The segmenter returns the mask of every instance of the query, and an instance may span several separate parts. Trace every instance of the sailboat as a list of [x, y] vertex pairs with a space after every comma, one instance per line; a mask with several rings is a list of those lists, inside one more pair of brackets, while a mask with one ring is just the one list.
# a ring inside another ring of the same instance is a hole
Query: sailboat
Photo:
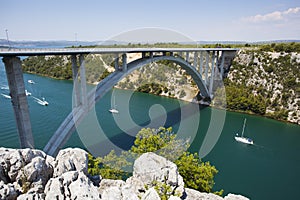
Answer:
[[111, 114], [116, 114], [120, 112], [116, 109], [115, 100], [115, 95], [113, 100], [114, 100], [113, 104], [114, 102], [114, 108], [113, 106], [110, 110], [109, 108], [109, 112], [113, 113]]
[[236, 141], [247, 144], [252, 145], [254, 144], [254, 141], [252, 139], [245, 137], [244, 136], [244, 132], [246, 124], [246, 118], [245, 118], [243, 126], [243, 128], [241, 136], [238, 136], [238, 133], [236, 134], [235, 139]]

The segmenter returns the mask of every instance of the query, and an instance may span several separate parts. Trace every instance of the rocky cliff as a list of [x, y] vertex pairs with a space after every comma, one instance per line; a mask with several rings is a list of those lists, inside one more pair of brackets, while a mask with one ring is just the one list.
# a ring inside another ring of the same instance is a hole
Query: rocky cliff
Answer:
[[121, 180], [116, 180], [102, 179], [101, 176], [91, 176], [87, 173], [88, 163], [88, 153], [83, 150], [78, 148], [61, 150], [55, 158], [52, 157], [39, 150], [27, 149], [18, 149], [0, 148], [0, 200], [48, 200], [52, 199], [63, 200], [101, 199], [110, 200], [158, 200], [162, 197], [171, 200], [189, 200], [202, 199], [219, 200], [223, 199], [230, 200], [246, 200], [247, 198], [240, 195], [230, 194], [223, 198], [214, 194], [206, 193], [201, 193], [192, 189], [185, 188], [183, 180], [177, 169], [177, 166], [164, 158], [153, 153], [146, 153], [140, 156], [134, 163], [133, 175], [125, 181]]

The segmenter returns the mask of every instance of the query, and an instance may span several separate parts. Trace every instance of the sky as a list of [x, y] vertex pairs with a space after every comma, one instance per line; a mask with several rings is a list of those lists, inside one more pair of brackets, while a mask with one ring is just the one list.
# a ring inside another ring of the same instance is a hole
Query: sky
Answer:
[[6, 39], [8, 34], [9, 40], [43, 40], [98, 41], [121, 39], [125, 40], [124, 35], [129, 38], [151, 41], [163, 35], [160, 39], [172, 38], [172, 34], [195, 41], [240, 41], [253, 42], [271, 40], [300, 40], [300, 0], [294, 0], [209, 0], [119, 0], [25, 0], [0, 0], [0, 39]]

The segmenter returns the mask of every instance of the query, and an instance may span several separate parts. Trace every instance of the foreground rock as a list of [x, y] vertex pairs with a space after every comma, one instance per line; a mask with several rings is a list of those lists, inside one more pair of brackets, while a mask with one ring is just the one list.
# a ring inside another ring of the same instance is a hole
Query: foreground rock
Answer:
[[[162, 157], [152, 153], [146, 153], [142, 155], [135, 161], [134, 166], [133, 176], [128, 178], [126, 181], [120, 180], [101, 179], [101, 176], [93, 177], [88, 174], [88, 154], [84, 150], [76, 148], [69, 148], [60, 151], [56, 158], [47, 155], [43, 152], [39, 150], [25, 149], [16, 149], [0, 148], [0, 200], [50, 200], [54, 199], [61, 200], [82, 200], [86, 199], [93, 200], [160, 200], [164, 188], [168, 188], [167, 196], [169, 200], [191, 200], [200, 199], [221, 200], [223, 198], [213, 194], [201, 193], [195, 190], [184, 188], [184, 184], [183, 179], [179, 173], [176, 165]], [[248, 198], [238, 195], [230, 194], [223, 199], [228, 200], [245, 200]]]

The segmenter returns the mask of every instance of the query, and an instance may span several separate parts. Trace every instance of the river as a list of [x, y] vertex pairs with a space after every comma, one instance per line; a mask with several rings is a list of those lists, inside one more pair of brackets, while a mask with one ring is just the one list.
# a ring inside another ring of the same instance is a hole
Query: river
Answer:
[[[224, 189], [226, 194], [230, 192], [244, 195], [252, 199], [262, 200], [269, 199], [298, 199], [298, 194], [300, 175], [299, 171], [300, 163], [300, 142], [300, 126], [277, 121], [262, 117], [230, 112], [225, 112], [226, 118], [219, 138], [211, 152], [202, 159], [209, 162], [216, 166], [219, 172], [215, 179], [215, 190]], [[50, 106], [42, 106], [35, 102], [32, 96], [28, 97], [29, 108], [36, 148], [42, 149], [64, 118], [68, 115], [72, 108], [72, 81], [57, 80], [30, 74], [24, 74], [25, 87], [34, 96], [40, 98], [45, 97]], [[166, 110], [167, 115], [161, 117], [162, 121], [166, 120], [165, 126], [173, 126], [175, 132], [179, 129], [181, 121], [180, 115], [182, 114], [180, 107], [187, 107], [191, 104], [173, 99], [147, 94], [114, 89], [117, 100], [117, 105], [120, 110], [128, 108], [132, 122], [142, 126], [148, 123], [150, 119], [148, 112], [152, 105], [156, 105], [156, 110]], [[113, 116], [108, 110], [111, 104], [112, 90], [96, 104], [96, 116], [100, 126], [109, 140], [99, 139], [98, 143], [105, 145], [105, 152], [110, 150], [106, 140], [123, 149], [127, 149], [132, 145], [134, 138], [125, 134], [120, 124], [125, 121], [121, 111], [118, 116]], [[19, 148], [19, 143], [10, 99], [0, 96], [0, 146], [15, 148]], [[198, 152], [201, 146], [208, 128], [209, 120], [212, 114], [216, 109], [206, 107], [200, 109], [200, 117], [198, 121], [192, 120], [194, 124], [199, 123], [199, 128], [192, 139], [191, 151]], [[86, 135], [79, 131], [73, 134], [65, 146], [87, 148], [85, 141], [92, 142], [95, 148], [96, 142], [91, 141], [98, 136], [93, 126], [88, 126], [89, 130]], [[245, 134], [254, 139], [255, 144], [251, 146], [239, 143], [234, 140], [234, 135], [242, 130], [242, 126], [244, 118], [248, 118]], [[0, 79], [1, 93], [9, 94], [5, 87], [7, 83], [2, 61], [0, 67]], [[129, 103], [120, 106], [122, 100], [126, 98], [131, 95]], [[28, 84], [29, 79], [34, 80], [36, 84]], [[191, 131], [186, 127], [185, 132]], [[101, 145], [96, 147], [101, 149]]]

